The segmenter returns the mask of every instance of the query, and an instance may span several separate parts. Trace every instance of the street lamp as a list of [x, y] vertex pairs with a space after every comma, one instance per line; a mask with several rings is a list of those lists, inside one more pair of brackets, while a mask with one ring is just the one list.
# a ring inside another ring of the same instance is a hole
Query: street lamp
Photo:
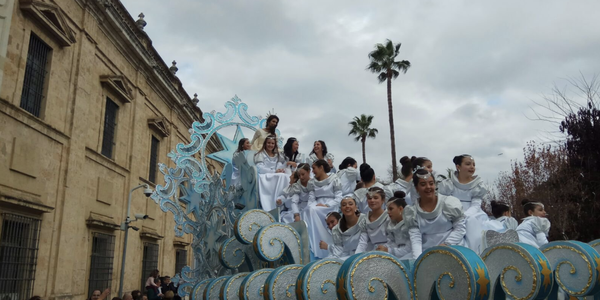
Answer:
[[123, 295], [123, 289], [125, 269], [126, 257], [127, 246], [128, 238], [128, 229], [131, 228], [136, 231], [139, 231], [139, 227], [131, 226], [129, 224], [138, 220], [143, 220], [148, 218], [148, 215], [140, 214], [136, 214], [134, 219], [129, 218], [130, 212], [131, 200], [133, 191], [144, 187], [144, 195], [149, 198], [153, 192], [147, 184], [141, 184], [130, 190], [128, 200], [127, 209], [125, 221], [121, 225], [121, 230], [125, 231], [124, 243], [123, 248], [120, 279], [118, 295], [121, 296]]

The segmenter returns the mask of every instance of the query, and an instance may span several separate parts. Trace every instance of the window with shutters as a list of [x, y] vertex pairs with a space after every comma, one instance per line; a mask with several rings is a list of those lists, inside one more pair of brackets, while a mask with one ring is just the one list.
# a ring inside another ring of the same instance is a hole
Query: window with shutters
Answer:
[[187, 264], [187, 257], [188, 253], [187, 250], [181, 249], [176, 249], [176, 263], [175, 272], [176, 274], [180, 274], [184, 266], [185, 267]]
[[158, 158], [160, 142], [156, 137], [152, 135], [151, 141], [150, 162], [148, 180], [153, 183], [157, 182], [156, 181]]
[[142, 274], [142, 285], [141, 290], [145, 291], [145, 284], [150, 274], [153, 270], [158, 269], [158, 265], [159, 245], [155, 243], [146, 242], [143, 247]]
[[43, 101], [45, 97], [44, 93], [46, 83], [46, 79], [48, 71], [48, 63], [52, 49], [38, 37], [35, 34], [31, 33], [27, 58], [21, 98], [20, 107], [37, 117], [40, 117], [42, 108]]
[[115, 236], [101, 233], [94, 233], [92, 239], [92, 250], [91, 259], [89, 280], [88, 297], [90, 297], [94, 290], [98, 290], [103, 291], [107, 288], [111, 288], [114, 254], [114, 242]]
[[21, 300], [25, 300], [31, 298], [35, 277], [39, 240], [41, 220], [9, 213], [2, 213], [0, 216], [1, 225], [0, 236], [0, 299]]
[[115, 139], [117, 124], [117, 119], [119, 107], [114, 101], [107, 97], [106, 100], [104, 122], [103, 134], [101, 154], [109, 158], [114, 158]]

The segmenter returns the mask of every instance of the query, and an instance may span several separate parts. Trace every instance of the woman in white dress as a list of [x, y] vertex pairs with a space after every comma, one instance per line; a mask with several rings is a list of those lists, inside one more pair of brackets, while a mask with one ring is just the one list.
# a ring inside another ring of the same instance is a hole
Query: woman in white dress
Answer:
[[328, 231], [325, 221], [326, 216], [329, 212], [338, 210], [342, 197], [341, 184], [337, 177], [328, 175], [329, 171], [329, 164], [323, 160], [318, 160], [313, 164], [312, 169], [314, 174], [314, 178], [310, 180], [308, 184], [309, 196], [308, 203], [302, 212], [302, 219], [306, 222], [309, 235], [310, 248], [315, 258], [324, 258], [328, 256], [328, 251], [319, 248], [320, 241], [324, 241], [329, 244], [331, 243], [331, 235]]
[[502, 233], [509, 229], [516, 230], [518, 226], [517, 220], [511, 216], [511, 210], [510, 205], [502, 202], [496, 201], [491, 201], [491, 207], [494, 218], [489, 220], [484, 226], [487, 230], [493, 230]]
[[522, 204], [524, 212], [527, 216], [517, 228], [517, 233], [518, 233], [520, 242], [528, 244], [538, 248], [548, 243], [547, 237], [550, 229], [550, 222], [547, 217], [544, 206], [541, 202], [537, 202], [526, 199], [522, 199]]
[[332, 230], [332, 243], [328, 243], [323, 241], [320, 242], [321, 249], [328, 249], [330, 257], [337, 258], [344, 260], [355, 254], [358, 246], [362, 230], [365, 224], [366, 216], [358, 210], [354, 199], [350, 197], [347, 197], [342, 200], [341, 205], [342, 217], [337, 225]]
[[389, 222], [389, 217], [384, 208], [384, 204], [386, 199], [384, 190], [379, 187], [372, 187], [368, 190], [367, 197], [367, 201], [370, 211], [367, 215], [366, 222], [361, 234], [359, 244], [356, 250], [356, 253], [360, 253], [374, 250], [380, 245], [385, 245], [387, 238], [386, 229]]
[[286, 159], [286, 173], [289, 169], [289, 171], [294, 172], [297, 168], [300, 163], [304, 163], [305, 159], [304, 155], [298, 152], [299, 147], [299, 143], [296, 138], [290, 137], [286, 142], [283, 148], [283, 153]]
[[327, 147], [324, 141], [320, 140], [314, 142], [313, 150], [308, 157], [306, 162], [311, 166], [318, 160], [324, 160], [328, 163], [330, 168], [330, 172], [335, 173], [336, 171], [333, 164], [334, 162], [334, 154], [327, 152]]
[[[242, 155], [243, 155], [243, 151], [252, 149], [251, 148], [251, 144], [248, 138], [242, 138], [238, 143], [238, 147], [236, 151], [233, 156]], [[235, 160], [232, 159], [232, 177], [231, 181], [233, 186], [239, 186], [240, 184], [240, 172], [239, 168], [235, 165]]]
[[309, 195], [308, 184], [310, 179], [310, 174], [311, 170], [308, 164], [304, 163], [298, 164], [297, 172], [299, 179], [292, 187], [291, 196], [291, 204], [293, 217], [295, 222], [300, 221], [302, 212], [308, 203]]
[[264, 143], [264, 140], [270, 135], [276, 136], [276, 129], [279, 122], [279, 118], [275, 115], [269, 115], [266, 122], [266, 127], [256, 130], [254, 136], [250, 142], [252, 146], [251, 145], [251, 150], [260, 151]]
[[460, 200], [452, 196], [440, 195], [436, 194], [436, 188], [433, 175], [428, 171], [424, 169], [418, 169], [413, 174], [413, 182], [419, 196], [414, 206], [406, 206], [404, 210], [404, 217], [405, 225], [408, 229], [412, 249], [413, 259], [417, 259], [420, 254], [425, 250], [438, 245], [464, 245], [464, 237], [466, 233], [465, 219]]
[[339, 170], [336, 175], [340, 179], [342, 186], [342, 191], [343, 197], [352, 196], [355, 190], [357, 181], [361, 180], [360, 179], [360, 174], [357, 168], [357, 164], [356, 160], [351, 157], [346, 157], [339, 166]]
[[271, 135], [266, 138], [260, 151], [255, 154], [254, 159], [258, 173], [259, 197], [262, 208], [266, 211], [270, 211], [276, 208], [276, 202], [277, 198], [289, 184], [289, 175], [285, 173], [285, 158], [279, 153], [276, 141], [276, 137]]
[[389, 199], [387, 203], [387, 210], [390, 220], [386, 229], [387, 239], [387, 243], [384, 245], [379, 245], [376, 250], [390, 253], [391, 254], [402, 260], [412, 259], [412, 251], [407, 227], [404, 222], [403, 213], [404, 209], [407, 205], [405, 198], [406, 197], [405, 193], [401, 191], [397, 191], [392, 198]]
[[400, 191], [404, 192], [407, 196], [405, 198], [408, 204], [409, 205], [413, 205], [413, 201], [411, 198], [411, 191], [413, 188], [412, 181], [413, 161], [417, 159], [414, 155], [411, 159], [407, 156], [405, 156], [400, 159], [401, 168], [400, 173], [402, 176], [395, 181], [385, 187], [386, 195], [389, 199], [393, 196], [395, 192]]
[[279, 215], [279, 222], [290, 223], [294, 222], [294, 216], [292, 208], [292, 202], [294, 190], [294, 184], [296, 184], [298, 180], [298, 172], [293, 172], [290, 176], [290, 182], [289, 186], [284, 189], [276, 201], [276, 205], [280, 208]]
[[367, 195], [369, 188], [374, 187], [385, 188], [382, 184], [376, 181], [376, 177], [373, 169], [367, 163], [363, 163], [360, 167], [360, 174], [363, 187], [360, 188], [354, 191], [353, 197], [356, 201], [358, 208], [361, 212], [366, 213], [370, 211], [367, 201]]
[[484, 185], [482, 178], [474, 174], [476, 169], [474, 159], [468, 154], [455, 156], [453, 160], [457, 171], [448, 179], [441, 182], [438, 191], [441, 195], [453, 196], [457, 198], [461, 201], [466, 219], [467, 232], [466, 237], [467, 246], [472, 250], [479, 254], [485, 249], [481, 249], [483, 224], [490, 220], [487, 214], [483, 211], [481, 207], [483, 200], [487, 193], [487, 189]]

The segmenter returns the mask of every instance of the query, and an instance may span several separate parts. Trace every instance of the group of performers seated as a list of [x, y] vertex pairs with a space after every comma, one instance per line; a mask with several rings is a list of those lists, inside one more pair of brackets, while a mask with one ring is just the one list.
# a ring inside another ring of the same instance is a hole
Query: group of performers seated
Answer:
[[298, 140], [289, 138], [282, 151], [278, 150], [276, 135], [264, 134], [266, 128], [251, 141], [245, 139], [241, 140], [237, 152], [249, 150], [261, 139], [263, 144], [254, 155], [254, 162], [257, 168], [259, 196], [262, 209], [269, 211], [278, 208], [280, 212], [280, 221], [288, 223], [302, 221], [306, 223], [312, 257], [316, 258], [335, 257], [344, 259], [354, 254], [373, 250], [389, 252], [401, 259], [415, 259], [428, 248], [440, 245], [463, 245], [480, 254], [486, 248], [484, 233], [490, 229], [501, 233], [510, 230], [517, 230], [520, 242], [539, 247], [548, 242], [547, 237], [550, 226], [542, 203], [524, 199], [522, 205], [526, 218], [519, 224], [511, 215], [510, 204], [491, 201], [493, 217], [489, 217], [481, 208], [487, 192], [482, 179], [475, 174], [475, 160], [469, 155], [460, 155], [453, 158], [456, 170], [450, 178], [445, 179], [434, 172], [432, 161], [424, 157], [401, 158], [401, 178], [386, 186], [377, 181], [374, 170], [365, 162], [358, 168], [356, 160], [347, 156], [336, 170], [334, 166], [334, 156], [328, 152], [324, 141], [316, 141], [309, 157], [298, 153]]

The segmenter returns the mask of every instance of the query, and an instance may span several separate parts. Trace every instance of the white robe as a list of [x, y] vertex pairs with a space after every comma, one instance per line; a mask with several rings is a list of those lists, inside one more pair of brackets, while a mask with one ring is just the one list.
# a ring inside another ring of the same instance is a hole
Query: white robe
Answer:
[[342, 193], [343, 197], [348, 197], [353, 195], [357, 183], [360, 179], [360, 172], [356, 169], [352, 167], [347, 167], [347, 168], [339, 171], [336, 175], [340, 180], [342, 185]]
[[[239, 168], [237, 167], [235, 163], [235, 159], [232, 159], [231, 164], [232, 162], [232, 170], [231, 185], [235, 187], [240, 185], [240, 183], [241, 177]], [[236, 151], [233, 156], [234, 157], [236, 157], [238, 155], [244, 155], [244, 152], [238, 152]]]
[[361, 214], [357, 223], [343, 232], [341, 231], [339, 222], [332, 230], [332, 237], [333, 243], [328, 245], [328, 249], [330, 253], [330, 257], [337, 258], [344, 260], [351, 256], [355, 254], [358, 246], [362, 230], [366, 219], [366, 215]]
[[367, 194], [368, 190], [372, 187], [378, 187], [383, 189], [385, 187], [379, 182], [377, 182], [371, 186], [367, 188], [361, 188], [355, 191], [354, 192], [352, 198], [355, 199], [358, 208], [360, 212], [364, 213], [368, 213], [372, 210], [368, 207], [367, 198]]
[[[327, 174], [334, 174], [337, 172], [335, 167], [334, 164], [334, 156], [333, 154], [328, 152], [324, 157], [325, 162], [326, 161], [331, 160], [332, 164], [332, 166], [330, 172]], [[315, 161], [319, 160], [315, 153], [311, 153], [306, 159], [306, 163], [308, 163], [311, 168]]]
[[[295, 159], [291, 159], [290, 157], [285, 156], [286, 162], [292, 161], [299, 165], [306, 162], [306, 158], [304, 154], [300, 153], [299, 153], [293, 158]], [[298, 167], [294, 167], [290, 165], [286, 165], [286, 173], [291, 174], [291, 173], [296, 171]]]
[[509, 229], [516, 230], [518, 226], [518, 222], [512, 217], [503, 216], [501, 217], [496, 219], [494, 218], [490, 218], [489, 222], [484, 223], [484, 227], [483, 225], [484, 230], [491, 230], [502, 233]]
[[282, 155], [275, 155], [274, 157], [270, 157], [264, 150], [254, 156], [254, 159], [258, 173], [259, 195], [261, 205], [264, 211], [270, 211], [276, 208], [276, 200], [277, 198], [289, 184], [289, 176], [285, 173], [275, 173], [277, 169], [285, 169], [285, 160]]
[[386, 194], [387, 199], [389, 199], [393, 196], [396, 191], [401, 191], [405, 193], [406, 194], [405, 199], [407, 205], [413, 205], [414, 203], [414, 199], [412, 199], [411, 194], [413, 193], [414, 185], [412, 181], [413, 180], [407, 181], [403, 179], [397, 179], [396, 181], [386, 186], [385, 186], [384, 190]]
[[405, 226], [408, 226], [413, 256], [413, 259], [417, 259], [420, 254], [425, 250], [443, 243], [449, 245], [465, 245], [464, 237], [466, 233], [465, 217], [462, 209], [462, 205], [458, 199], [452, 196], [438, 195], [438, 201], [436, 206], [432, 212], [426, 212], [419, 206], [418, 202], [412, 206], [406, 206], [404, 213]]
[[[338, 210], [342, 197], [341, 184], [336, 177], [331, 176], [321, 182], [315, 179], [311, 179], [308, 184], [309, 196], [307, 205], [302, 212], [302, 218], [306, 223], [309, 236], [310, 247], [315, 257], [320, 258], [324, 258], [328, 256], [329, 252], [320, 248], [320, 241], [323, 240], [328, 244], [332, 243], [331, 235], [326, 224], [326, 217], [327, 213]], [[317, 206], [317, 204], [324, 204], [328, 206]]]
[[388, 253], [393, 255], [402, 260], [408, 260], [413, 258], [412, 254], [412, 250], [410, 242], [410, 238], [408, 232], [408, 228], [403, 220], [395, 224], [390, 218], [386, 230], [387, 238], [387, 242], [386, 246], [388, 249]]
[[525, 218], [521, 224], [517, 228], [517, 233], [518, 233], [520, 242], [528, 244], [538, 248], [548, 243], [547, 237], [550, 229], [550, 223], [548, 219], [534, 216], [530, 216]]
[[452, 177], [441, 182], [438, 188], [438, 193], [444, 195], [456, 197], [461, 201], [466, 220], [466, 224], [467, 232], [465, 236], [467, 247], [479, 254], [485, 249], [481, 249], [483, 224], [489, 221], [489, 216], [480, 208], [483, 200], [487, 193], [487, 189], [484, 185], [483, 180], [478, 176], [474, 176], [473, 180], [466, 184], [461, 184], [458, 180], [456, 171]]
[[360, 253], [375, 250], [377, 246], [386, 244], [387, 240], [386, 228], [389, 222], [389, 216], [385, 210], [375, 221], [371, 222], [369, 217], [372, 212], [368, 213], [364, 227], [361, 234], [359, 244], [356, 250], [356, 253]]
[[291, 210], [293, 214], [301, 214], [304, 209], [308, 203], [309, 195], [308, 184], [306, 188], [298, 181], [292, 185], [292, 191], [290, 192], [292, 200], [291, 201]]
[[279, 222], [286, 223], [290, 223], [294, 222], [294, 216], [292, 210], [292, 195], [294, 188], [294, 183], [285, 188], [278, 198], [283, 203], [278, 207], [280, 208], [279, 213], [279, 218], [280, 218]]
[[256, 130], [254, 135], [251, 141], [250, 142], [252, 146], [251, 145], [251, 150], [257, 151], [257, 152], [261, 150], [263, 146], [265, 140], [271, 133], [264, 130], [264, 128], [261, 128]]

